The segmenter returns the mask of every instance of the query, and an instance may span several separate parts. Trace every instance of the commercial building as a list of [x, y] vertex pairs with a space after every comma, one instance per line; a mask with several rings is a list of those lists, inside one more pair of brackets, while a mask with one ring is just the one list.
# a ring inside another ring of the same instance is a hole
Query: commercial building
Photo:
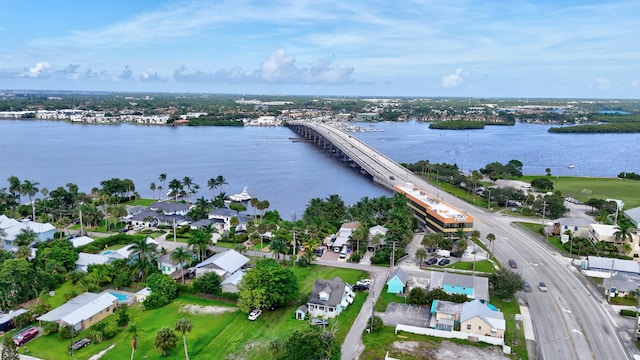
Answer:
[[443, 201], [437, 197], [419, 188], [412, 183], [406, 183], [403, 185], [395, 185], [394, 190], [405, 195], [408, 200], [408, 204], [421, 224], [426, 226], [435, 231], [445, 233], [456, 234], [461, 230], [465, 233], [469, 233], [473, 231], [473, 217], [451, 205]]

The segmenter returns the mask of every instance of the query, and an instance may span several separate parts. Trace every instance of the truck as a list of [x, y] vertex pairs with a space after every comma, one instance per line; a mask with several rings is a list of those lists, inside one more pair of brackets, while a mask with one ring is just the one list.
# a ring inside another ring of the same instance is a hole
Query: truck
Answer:
[[438, 256], [447, 258], [450, 257], [450, 252], [451, 251], [447, 250], [440, 249], [436, 251], [436, 255]]

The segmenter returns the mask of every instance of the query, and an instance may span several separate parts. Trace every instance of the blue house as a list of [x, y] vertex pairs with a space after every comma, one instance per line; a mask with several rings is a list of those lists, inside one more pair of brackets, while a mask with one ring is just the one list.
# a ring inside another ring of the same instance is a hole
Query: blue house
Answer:
[[387, 280], [388, 293], [393, 293], [398, 294], [403, 292], [403, 290], [407, 283], [408, 278], [406, 274], [401, 268], [398, 267], [390, 274], [388, 282]]

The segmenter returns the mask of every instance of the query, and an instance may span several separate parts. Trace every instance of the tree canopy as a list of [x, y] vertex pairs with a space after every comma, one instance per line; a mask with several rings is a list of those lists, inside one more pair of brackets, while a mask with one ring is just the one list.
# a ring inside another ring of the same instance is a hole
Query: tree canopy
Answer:
[[296, 298], [299, 292], [298, 285], [295, 275], [292, 271], [281, 266], [273, 259], [263, 259], [256, 262], [256, 267], [247, 271], [239, 285], [239, 294], [238, 307], [243, 311], [248, 313], [255, 308], [267, 308], [273, 305], [281, 305]]

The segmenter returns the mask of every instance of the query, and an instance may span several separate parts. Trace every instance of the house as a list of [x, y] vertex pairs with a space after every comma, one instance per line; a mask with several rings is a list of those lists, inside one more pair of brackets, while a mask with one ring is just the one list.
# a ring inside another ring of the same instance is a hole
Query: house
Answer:
[[565, 218], [560, 218], [553, 221], [553, 227], [552, 234], [557, 236], [564, 234], [567, 230], [571, 231], [573, 237], [580, 237], [587, 238], [592, 221], [585, 218], [579, 218], [563, 217]]
[[94, 241], [95, 240], [87, 236], [79, 236], [71, 239], [70, 240], [74, 248], [75, 248], [86, 245]]
[[201, 229], [205, 227], [210, 226], [219, 232], [223, 232], [225, 229], [225, 224], [224, 220], [211, 218], [212, 219], [203, 219], [193, 222], [190, 224], [190, 228], [193, 230]]
[[148, 287], [146, 287], [142, 289], [135, 293], [134, 297], [136, 302], [144, 302], [148, 296], [152, 293], [152, 290]]
[[157, 226], [159, 225], [168, 226], [172, 226], [175, 224], [177, 226], [181, 226], [188, 223], [186, 218], [184, 215], [174, 214], [166, 214], [161, 212], [157, 212], [153, 210], [145, 210], [130, 217], [129, 218], [132, 225], [141, 225], [145, 227]]
[[590, 224], [589, 232], [587, 235], [588, 239], [594, 244], [603, 241], [615, 244], [622, 249], [624, 249], [623, 244], [627, 244], [630, 246], [630, 250], [626, 255], [633, 256], [640, 255], [639, 237], [637, 232], [630, 233], [632, 237], [630, 239], [616, 239], [616, 233], [619, 229], [619, 227], [615, 225], [595, 224]]
[[396, 267], [393, 272], [389, 275], [389, 279], [387, 282], [387, 293], [393, 293], [398, 294], [402, 293], [407, 283], [408, 278], [405, 272], [400, 268]]
[[488, 336], [500, 338], [504, 338], [504, 332], [506, 328], [506, 324], [503, 313], [497, 310], [493, 310], [486, 304], [477, 299], [463, 304], [460, 315], [461, 331], [467, 333], [483, 336]]
[[470, 299], [475, 299], [487, 302], [489, 301], [489, 288], [488, 279], [484, 277], [458, 274], [443, 272], [431, 272], [431, 279], [429, 285], [429, 291], [439, 287], [449, 294], [464, 294]]
[[605, 296], [612, 297], [625, 297], [629, 295], [633, 295], [636, 290], [640, 288], [640, 276], [626, 273], [619, 272], [614, 275], [603, 281]]
[[155, 202], [149, 205], [149, 210], [166, 215], [175, 215], [186, 216], [190, 209], [190, 205], [183, 203], [179, 203], [160, 201], [162, 202]]
[[[369, 251], [373, 251], [380, 247], [386, 246], [386, 241], [385, 237], [388, 231], [386, 227], [380, 225], [376, 225], [369, 229], [368, 242], [367, 248]], [[377, 244], [374, 244], [374, 238], [379, 239]]]
[[337, 316], [353, 302], [355, 295], [349, 286], [338, 276], [331, 280], [321, 279], [316, 280], [309, 300], [307, 306], [309, 317], [333, 318]]
[[295, 314], [295, 319], [298, 320], [305, 320], [308, 309], [307, 305], [302, 305], [296, 309]]
[[199, 277], [209, 272], [215, 272], [220, 276], [223, 281], [240, 271], [250, 261], [247, 257], [234, 250], [229, 250], [214, 255], [203, 261], [195, 266], [196, 277]]
[[245, 273], [245, 270], [239, 270], [224, 279], [221, 283], [221, 291], [229, 293], [238, 293], [239, 291], [238, 286], [242, 279]]
[[31, 229], [36, 235], [36, 240], [33, 244], [46, 241], [54, 238], [55, 232], [56, 231], [54, 226], [48, 223], [42, 223], [26, 219], [19, 221], [8, 217], [4, 215], [0, 215], [0, 228], [4, 234], [1, 238], [2, 245], [5, 250], [15, 250], [17, 247], [13, 243], [17, 235], [24, 229]]
[[41, 322], [55, 322], [61, 325], [73, 326], [76, 331], [81, 331], [102, 320], [113, 313], [117, 307], [118, 303], [117, 298], [113, 295], [109, 293], [98, 294], [86, 292], [73, 298], [62, 305], [37, 318]]
[[639, 228], [640, 226], [640, 207], [637, 207], [624, 211], [624, 215], [629, 219], [635, 228]]
[[359, 224], [358, 222], [351, 222], [342, 224], [332, 244], [330, 245], [334, 252], [338, 252], [342, 251], [343, 247], [348, 243], [354, 230], [358, 228]]
[[430, 311], [431, 313], [431, 327], [439, 330], [450, 331], [454, 330], [456, 324], [460, 324], [460, 316], [463, 304], [440, 300], [433, 300]]
[[170, 275], [177, 271], [181, 270], [188, 262], [177, 263], [171, 259], [171, 253], [162, 256], [157, 260], [157, 264], [158, 268], [163, 274]]
[[640, 276], [640, 264], [632, 260], [627, 260], [589, 256], [584, 267], [590, 272], [590, 276], [600, 277], [605, 278], [609, 277], [615, 273], [621, 273]]
[[93, 265], [108, 264], [113, 260], [109, 256], [98, 254], [92, 254], [88, 253], [80, 252], [76, 261], [75, 265], [75, 269], [81, 271], [88, 272], [88, 265]]
[[238, 220], [238, 224], [236, 227], [236, 231], [246, 231], [247, 224], [252, 219], [248, 215], [240, 214], [234, 210], [223, 208], [218, 208], [208, 213], [208, 219], [215, 219], [220, 220], [224, 223], [223, 230], [226, 231], [231, 231], [231, 219], [235, 216]]

